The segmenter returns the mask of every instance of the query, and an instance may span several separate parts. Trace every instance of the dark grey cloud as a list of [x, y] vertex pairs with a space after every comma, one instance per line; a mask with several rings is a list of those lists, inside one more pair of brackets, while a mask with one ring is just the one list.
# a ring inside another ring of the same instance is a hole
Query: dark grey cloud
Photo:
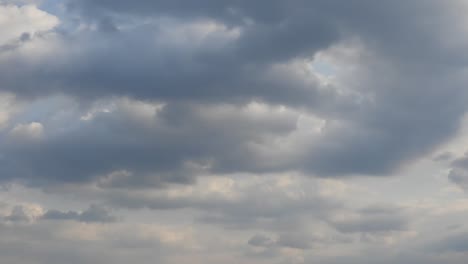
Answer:
[[[299, 80], [287, 72], [279, 72], [271, 73], [272, 64], [262, 60], [273, 60], [279, 63], [287, 62], [293, 55], [285, 55], [283, 59], [270, 58], [283, 51], [290, 51], [288, 47], [282, 48], [281, 43], [301, 43], [303, 49], [311, 49], [309, 58], [317, 51], [333, 43], [316, 36], [315, 32], [305, 32], [297, 36], [307, 36], [312, 44], [304, 40], [288, 41], [289, 37], [280, 35], [292, 34], [288, 27], [278, 29], [266, 26], [262, 29], [253, 29], [241, 34], [240, 39], [230, 39], [229, 35], [234, 29], [223, 29], [209, 33], [199, 40], [188, 37], [187, 41], [198, 42], [196, 46], [191, 43], [177, 41], [171, 33], [177, 37], [184, 38], [183, 31], [177, 33], [178, 27], [190, 26], [176, 19], [149, 25], [138, 26], [134, 29], [112, 34], [103, 34], [99, 32], [88, 32], [70, 36], [66, 35], [60, 36], [65, 45], [64, 51], [42, 59], [42, 69], [21, 57], [14, 57], [2, 67], [4, 88], [20, 95], [31, 96], [39, 96], [52, 93], [66, 93], [91, 98], [113, 96], [129, 96], [143, 100], [194, 101], [213, 101], [217, 102], [236, 101], [246, 102], [255, 99], [281, 104], [290, 104], [311, 107], [327, 107], [336, 101], [347, 103], [332, 89], [319, 89], [321, 85], [317, 82]], [[195, 21], [192, 23], [201, 23], [200, 27], [210, 27], [209, 21]], [[277, 50], [267, 51], [275, 44], [280, 45]], [[30, 76], [27, 81], [16, 77], [26, 75]], [[256, 59], [261, 53], [269, 51], [261, 59]], [[190, 34], [206, 34], [202, 32], [193, 32]], [[321, 30], [326, 34], [328, 30]]]
[[[186, 170], [187, 162], [208, 166], [211, 173], [253, 172], [258, 173], [298, 170], [318, 176], [337, 176], [355, 174], [381, 175], [390, 174], [415, 158], [428, 153], [455, 133], [466, 108], [465, 78], [460, 74], [460, 67], [466, 60], [458, 46], [443, 41], [449, 39], [458, 44], [457, 34], [448, 35], [447, 30], [461, 17], [451, 16], [453, 6], [436, 1], [427, 1], [422, 9], [418, 1], [390, 1], [380, 4], [365, 0], [342, 2], [316, 0], [283, 2], [203, 1], [181, 4], [168, 1], [70, 1], [70, 13], [77, 12], [81, 24], [97, 26], [97, 30], [78, 30], [74, 32], [61, 27], [52, 33], [35, 36], [27, 41], [57, 39], [62, 48], [55, 53], [42, 56], [33, 64], [29, 58], [14, 53], [0, 64], [1, 88], [24, 98], [35, 98], [57, 93], [71, 95], [84, 104], [103, 98], [128, 97], [139, 100], [166, 104], [162, 116], [165, 127], [132, 126], [132, 120], [103, 115], [82, 127], [59, 134], [35, 145], [7, 144], [4, 152], [2, 178], [8, 179], [19, 176], [26, 179], [85, 182], [115, 171], [127, 170], [140, 176], [135, 181], [129, 176], [102, 184], [112, 187], [162, 185], [167, 182], [192, 183], [196, 173]], [[193, 114], [199, 107], [226, 104], [241, 106], [253, 101], [259, 101], [275, 106], [282, 105], [341, 125], [323, 128], [321, 136], [304, 143], [301, 154], [282, 158], [267, 165], [247, 147], [272, 134], [283, 137], [294, 130], [292, 123], [279, 133], [275, 125], [262, 123], [245, 128], [249, 123], [248, 117], [221, 122], [206, 122]], [[361, 43], [365, 56], [351, 62], [357, 71], [350, 77], [337, 76], [342, 83], [325, 84], [312, 74], [301, 75], [288, 64], [296, 60], [310, 60], [319, 53], [337, 45], [345, 45], [352, 40]]]
[[466, 153], [464, 156], [456, 158], [456, 159], [451, 162], [451, 166], [450, 170], [448, 174], [448, 179], [453, 183], [457, 185], [464, 190], [468, 190], [468, 156]]
[[255, 235], [248, 240], [248, 244], [252, 246], [265, 247], [269, 247], [275, 243], [275, 241], [269, 237], [264, 235], [258, 234], [256, 235]]
[[462, 157], [460, 157], [458, 158], [452, 162], [452, 166], [457, 168], [464, 169], [468, 169], [468, 154], [466, 154]]
[[279, 239], [275, 240], [267, 236], [257, 234], [252, 237], [247, 241], [250, 246], [268, 248], [279, 247], [301, 249], [306, 249], [310, 248], [312, 240], [311, 237], [307, 237], [306, 235], [302, 234], [297, 234], [292, 233], [288, 234], [282, 234]]
[[281, 235], [277, 243], [282, 247], [292, 248], [299, 249], [307, 249], [311, 248], [312, 244], [313, 241], [311, 237], [303, 233], [287, 233]]
[[27, 32], [24, 32], [16, 39], [6, 44], [0, 45], [0, 53], [3, 52], [5, 52], [17, 49], [19, 47], [26, 42], [30, 40], [31, 40], [31, 34]]
[[453, 159], [453, 153], [449, 152], [442, 152], [444, 153], [440, 153], [435, 156], [434, 156], [433, 160], [438, 162], [442, 162], [451, 161], [449, 160]]
[[275, 110], [271, 113], [252, 114], [235, 106], [223, 105], [210, 107], [185, 105], [169, 105], [158, 111], [150, 108], [149, 113], [141, 113], [144, 109], [134, 109], [123, 106], [111, 113], [96, 113], [92, 121], [74, 120], [70, 129], [56, 133], [46, 134], [43, 139], [37, 141], [13, 140], [10, 134], [3, 142], [1, 175], [6, 180], [20, 178], [32, 184], [40, 184], [58, 182], [71, 182], [80, 183], [99, 180], [99, 185], [106, 188], [149, 187], [162, 186], [167, 183], [192, 183], [195, 176], [204, 171], [203, 166], [211, 167], [221, 171], [237, 171], [241, 170], [266, 171], [269, 167], [263, 168], [256, 164], [255, 155], [249, 149], [249, 144], [254, 143], [263, 144], [267, 137], [285, 135], [294, 129], [298, 115], [291, 112], [279, 112]]
[[[442, 45], [443, 41], [437, 38], [436, 34], [451, 22], [458, 15], [453, 8], [459, 3], [451, 2], [452, 6], [432, 0], [426, 2], [423, 10], [419, 1], [388, 1], [378, 4], [370, 0], [354, 0], [345, 2], [320, 0], [310, 1], [296, 0], [285, 2], [280, 0], [270, 1], [226, 1], [220, 2], [208, 0], [202, 0], [189, 3], [165, 0], [157, 1], [139, 0], [131, 3], [124, 1], [89, 1], [70, 1], [70, 6], [81, 11], [91, 18], [97, 18], [109, 15], [127, 15], [139, 17], [150, 17], [165, 16], [183, 18], [190, 20], [205, 18], [213, 19], [231, 25], [244, 25], [251, 21], [256, 25], [270, 27], [278, 25], [284, 28], [289, 28], [291, 32], [297, 32], [303, 25], [308, 24], [311, 30], [318, 26], [329, 33], [344, 31], [351, 33], [358, 32], [361, 37], [372, 39], [374, 47], [380, 47], [387, 55], [396, 56], [400, 59], [416, 61], [439, 59], [440, 54], [449, 55], [442, 59], [454, 59], [459, 56], [451, 50], [447, 49], [442, 50], [437, 54], [433, 54], [438, 45]], [[292, 51], [301, 49], [292, 49], [283, 42], [273, 43], [268, 47], [262, 46], [262, 49], [267, 48], [279, 47], [279, 55], [286, 50]], [[292, 45], [301, 45], [307, 49], [310, 45], [299, 44], [295, 41], [287, 41]], [[302, 41], [311, 37], [304, 34], [298, 34]], [[422, 46], [418, 40], [426, 40]], [[314, 39], [319, 39], [314, 33]]]
[[448, 175], [449, 180], [460, 187], [461, 188], [465, 190], [467, 190], [468, 186], [468, 173], [466, 170], [460, 169], [451, 169]]
[[89, 208], [82, 212], [70, 211], [65, 212], [57, 210], [49, 210], [42, 215], [41, 219], [46, 220], [71, 220], [88, 223], [99, 222], [106, 223], [110, 222], [114, 222], [118, 219], [114, 216], [112, 216], [108, 210], [102, 207], [95, 205], [91, 205]]
[[397, 231], [395, 232], [408, 230], [409, 224], [409, 218], [404, 214], [402, 209], [385, 206], [373, 206], [371, 207], [365, 208], [357, 212], [357, 214], [338, 219], [330, 219], [329, 223], [339, 231], [345, 233], [363, 233], [376, 234]]

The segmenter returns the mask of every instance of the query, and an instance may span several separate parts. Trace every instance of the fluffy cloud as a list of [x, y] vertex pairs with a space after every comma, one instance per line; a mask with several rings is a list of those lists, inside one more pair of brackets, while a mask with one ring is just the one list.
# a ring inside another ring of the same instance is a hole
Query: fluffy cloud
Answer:
[[15, 40], [26, 41], [34, 34], [50, 30], [58, 25], [59, 21], [56, 17], [40, 9], [35, 5], [25, 5], [19, 6], [11, 4], [3, 5], [0, 6], [0, 36], [1, 34], [0, 45], [5, 45]]

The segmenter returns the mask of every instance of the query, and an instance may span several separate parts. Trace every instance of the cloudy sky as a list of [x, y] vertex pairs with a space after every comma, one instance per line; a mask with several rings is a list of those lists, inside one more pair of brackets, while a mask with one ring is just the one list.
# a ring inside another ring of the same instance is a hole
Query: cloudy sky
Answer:
[[300, 264], [463, 264], [468, 256], [468, 4], [467, 0], [254, 0], [0, 0], [0, 254], [2, 264], [125, 264], [129, 263], [194, 264]]

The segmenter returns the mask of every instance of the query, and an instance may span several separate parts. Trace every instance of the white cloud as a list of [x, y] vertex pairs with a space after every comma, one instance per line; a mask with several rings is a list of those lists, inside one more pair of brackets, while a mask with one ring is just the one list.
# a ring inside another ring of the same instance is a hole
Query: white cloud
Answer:
[[6, 44], [19, 38], [24, 34], [28, 34], [30, 38], [37, 33], [50, 30], [59, 24], [58, 18], [40, 9], [36, 6], [31, 4], [19, 6], [8, 4], [2, 4], [0, 7], [0, 45]]

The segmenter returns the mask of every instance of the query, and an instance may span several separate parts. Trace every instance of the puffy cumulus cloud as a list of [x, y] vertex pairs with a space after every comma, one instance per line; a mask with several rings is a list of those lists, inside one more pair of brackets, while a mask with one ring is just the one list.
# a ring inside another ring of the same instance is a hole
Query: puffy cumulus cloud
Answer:
[[[230, 48], [239, 37], [238, 29], [228, 29], [225, 25], [210, 21], [193, 22], [200, 25], [187, 24], [183, 21], [162, 19], [146, 24], [124, 28], [121, 32], [108, 35], [96, 30], [82, 30], [70, 36], [48, 34], [42, 37], [51, 46], [61, 43], [57, 50], [31, 62], [31, 56], [24, 56], [27, 45], [8, 55], [8, 63], [4, 63], [4, 78], [5, 89], [12, 90], [23, 96], [40, 96], [52, 93], [67, 93], [84, 97], [129, 96], [144, 100], [243, 102], [258, 99], [280, 104], [285, 103], [310, 107], [315, 104], [317, 108], [331, 107], [332, 103], [346, 106], [351, 104], [331, 87], [324, 86], [313, 73], [307, 72], [307, 61], [298, 57], [299, 64], [283, 60], [273, 64], [261, 65], [242, 61], [242, 57]], [[22, 81], [16, 77], [29, 74], [35, 85], [33, 89], [26, 80]], [[41, 65], [47, 65], [47, 71], [40, 70]], [[49, 83], [51, 79], [55, 80], [53, 84]]]
[[[7, 135], [0, 137], [2, 159], [1, 178], [5, 181], [12, 180], [12, 176], [28, 183], [39, 185], [46, 183], [88, 183], [97, 181], [99, 187], [114, 188], [132, 188], [161, 187], [169, 183], [193, 183], [198, 175], [209, 174], [256, 173], [269, 173], [291, 171], [313, 172], [324, 166], [334, 165], [323, 158], [328, 154], [322, 147], [342, 148], [345, 144], [330, 135], [340, 136], [340, 129], [346, 129], [347, 122], [325, 120], [316, 115], [285, 106], [275, 106], [260, 102], [252, 102], [245, 104], [154, 103], [127, 99], [115, 99], [101, 100], [90, 105], [80, 105], [68, 98], [40, 99], [10, 120], [11, 126]], [[333, 169], [346, 169], [347, 164], [352, 168], [356, 164], [343, 162]], [[347, 158], [359, 158], [354, 156], [350, 153]], [[320, 176], [329, 175], [316, 172]]]
[[[281, 161], [279, 154], [270, 155], [262, 150], [270, 143], [294, 130], [300, 113], [284, 107], [274, 107], [259, 103], [254, 103], [240, 106], [228, 104], [214, 105], [160, 105], [137, 101], [119, 100], [106, 106], [88, 111], [76, 111], [53, 113], [51, 117], [45, 118], [41, 122], [21, 123], [14, 125], [8, 136], [2, 139], [4, 171], [21, 171], [17, 177], [33, 183], [38, 183], [42, 180], [61, 182], [87, 182], [99, 178], [99, 184], [110, 188], [156, 186], [170, 182], [191, 183], [196, 175], [205, 172], [270, 171], [276, 169], [283, 170], [290, 167], [291, 161]], [[33, 110], [18, 117], [23, 119], [36, 118]], [[36, 139], [29, 141], [12, 139]], [[8, 179], [8, 173], [4, 173], [4, 179]], [[37, 107], [45, 107], [41, 102]]]
[[54, 27], [58, 25], [59, 21], [56, 17], [40, 9], [35, 5], [29, 4], [18, 6], [14, 4], [0, 2], [0, 33], [1, 37], [0, 41], [0, 45], [5, 45], [15, 40], [26, 41], [30, 39], [32, 35], [53, 29]]

